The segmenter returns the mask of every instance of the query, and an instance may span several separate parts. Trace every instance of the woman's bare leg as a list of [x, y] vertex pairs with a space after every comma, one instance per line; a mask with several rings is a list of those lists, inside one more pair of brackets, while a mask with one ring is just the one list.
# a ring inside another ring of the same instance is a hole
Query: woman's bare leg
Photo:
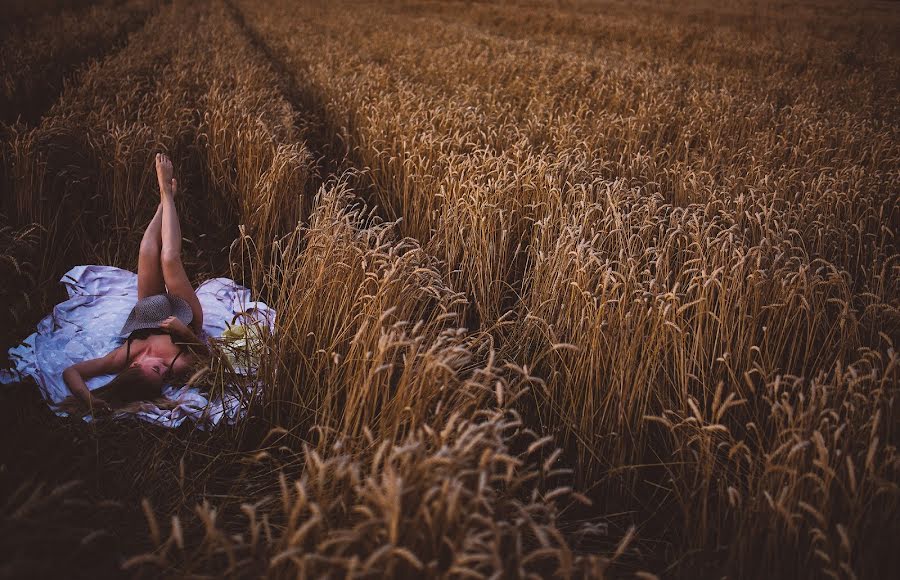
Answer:
[[159, 154], [157, 158], [156, 164], [161, 193], [161, 206], [162, 210], [161, 229], [161, 255], [160, 259], [165, 284], [168, 292], [185, 300], [192, 307], [193, 317], [191, 325], [197, 332], [202, 328], [203, 316], [201, 305], [183, 267], [181, 256], [181, 230], [174, 200], [177, 189], [177, 182], [173, 176], [172, 162], [163, 154]]
[[138, 263], [138, 278], [137, 283], [138, 299], [164, 292], [166, 288], [161, 263], [161, 231], [163, 210], [160, 203], [154, 216], [146, 228], [140, 245]]

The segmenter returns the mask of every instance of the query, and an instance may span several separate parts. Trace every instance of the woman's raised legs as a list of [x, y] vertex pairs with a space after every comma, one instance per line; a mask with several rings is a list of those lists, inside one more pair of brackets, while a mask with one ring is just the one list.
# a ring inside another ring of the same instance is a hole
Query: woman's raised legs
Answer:
[[181, 256], [182, 239], [180, 225], [174, 200], [177, 190], [177, 182], [173, 175], [172, 163], [165, 154], [158, 154], [156, 161], [157, 175], [160, 187], [161, 203], [161, 241], [160, 262], [165, 285], [169, 293], [183, 299], [191, 306], [193, 314], [192, 326], [197, 332], [202, 328], [203, 316], [201, 305], [183, 267]]

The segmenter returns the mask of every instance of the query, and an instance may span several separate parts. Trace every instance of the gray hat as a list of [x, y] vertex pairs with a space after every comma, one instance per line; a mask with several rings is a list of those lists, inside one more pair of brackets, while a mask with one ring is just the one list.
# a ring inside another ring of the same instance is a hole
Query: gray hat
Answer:
[[183, 298], [166, 293], [144, 297], [138, 301], [130, 313], [121, 331], [121, 335], [128, 335], [136, 329], [158, 328], [161, 322], [173, 315], [187, 325], [192, 321], [193, 315], [191, 307]]

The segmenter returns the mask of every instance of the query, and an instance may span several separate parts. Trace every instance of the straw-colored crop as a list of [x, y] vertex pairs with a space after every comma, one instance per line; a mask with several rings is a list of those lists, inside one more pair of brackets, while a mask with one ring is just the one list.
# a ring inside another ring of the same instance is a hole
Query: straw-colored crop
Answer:
[[[900, 315], [898, 63], [896, 11], [874, 4], [851, 10], [831, 0], [776, 9], [760, 3], [486, 3], [175, 1], [157, 11], [121, 50], [83, 69], [37, 124], [6, 127], [4, 229], [12, 247], [0, 257], [43, 289], [66, 265], [92, 259], [132, 268], [137, 237], [154, 206], [148, 159], [157, 148], [169, 149], [184, 177], [183, 220], [195, 276], [233, 275], [279, 312], [275, 334], [267, 338], [250, 420], [202, 441], [160, 436], [149, 452], [126, 460], [136, 474], [127, 497], [148, 532], [123, 566], [134, 574], [413, 577], [574, 577], [630, 574], [687, 577], [879, 577], [900, 564], [891, 540], [900, 532], [900, 457], [897, 453]], [[215, 369], [204, 380], [225, 390], [228, 374]], [[48, 248], [38, 264], [32, 248]]]

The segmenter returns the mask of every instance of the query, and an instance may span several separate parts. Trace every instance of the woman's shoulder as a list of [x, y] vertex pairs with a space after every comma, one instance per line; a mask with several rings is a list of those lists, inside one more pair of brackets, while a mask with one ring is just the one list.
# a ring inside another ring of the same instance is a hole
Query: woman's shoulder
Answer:
[[176, 350], [177, 346], [171, 334], [161, 329], [141, 329], [130, 334], [124, 345], [126, 351], [130, 352], [129, 358], [133, 358], [137, 354], [143, 353], [149, 348], [153, 352], [158, 352], [165, 357], [169, 350]]

